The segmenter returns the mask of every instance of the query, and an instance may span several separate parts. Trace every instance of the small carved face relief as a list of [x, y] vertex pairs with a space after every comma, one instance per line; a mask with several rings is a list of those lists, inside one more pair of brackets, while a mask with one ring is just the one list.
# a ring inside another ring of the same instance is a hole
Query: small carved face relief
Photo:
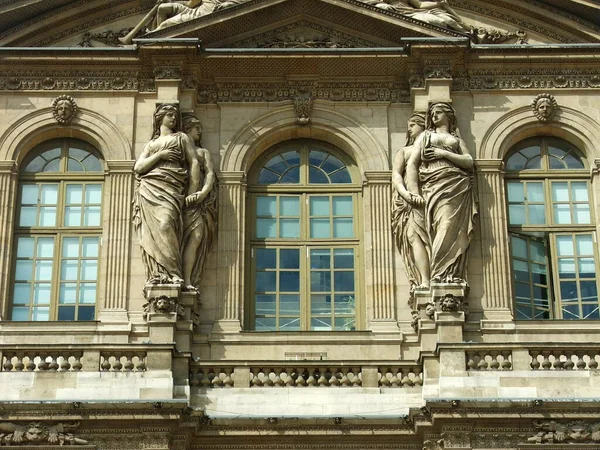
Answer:
[[546, 122], [550, 120], [554, 115], [558, 107], [557, 103], [555, 99], [552, 95], [548, 94], [541, 94], [536, 96], [532, 102], [531, 105], [534, 114], [538, 120], [542, 122]]
[[30, 442], [36, 442], [41, 440], [43, 436], [42, 437], [43, 432], [42, 430], [36, 427], [29, 427], [25, 433], [25, 439]]
[[553, 112], [553, 107], [551, 103], [548, 99], [540, 99], [537, 104], [537, 110], [540, 116], [545, 119], [549, 119], [551, 116]]
[[56, 121], [62, 124], [66, 124], [70, 122], [74, 116], [77, 110], [77, 106], [74, 99], [71, 96], [61, 95], [52, 101], [53, 115]]

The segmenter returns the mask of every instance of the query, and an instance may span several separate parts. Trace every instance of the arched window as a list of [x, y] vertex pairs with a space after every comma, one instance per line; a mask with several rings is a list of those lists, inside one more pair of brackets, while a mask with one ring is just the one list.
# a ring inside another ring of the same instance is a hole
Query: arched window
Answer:
[[96, 312], [98, 269], [101, 241], [103, 165], [95, 149], [85, 142], [73, 139], [57, 139], [43, 143], [35, 148], [21, 165], [15, 233], [15, 241], [11, 319], [18, 321], [79, 320], [93, 320]]
[[590, 186], [590, 173], [580, 151], [568, 142], [554, 137], [543, 136], [527, 139], [514, 146], [508, 154], [505, 162], [512, 269], [516, 319], [599, 319], [597, 264], [598, 260], [595, 229]]
[[247, 319], [251, 329], [258, 331], [337, 330], [356, 330], [359, 315], [360, 293], [358, 272], [359, 262], [359, 238], [358, 206], [360, 188], [354, 166], [336, 149], [318, 141], [296, 140], [276, 147], [257, 162], [250, 174], [250, 234], [248, 294], [251, 300]]

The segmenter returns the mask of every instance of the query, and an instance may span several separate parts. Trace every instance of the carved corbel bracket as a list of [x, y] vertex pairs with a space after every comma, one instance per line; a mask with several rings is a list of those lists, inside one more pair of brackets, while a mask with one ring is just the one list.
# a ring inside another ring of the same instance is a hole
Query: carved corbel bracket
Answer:
[[296, 114], [296, 120], [297, 124], [302, 125], [306, 125], [310, 122], [310, 118], [313, 102], [312, 94], [309, 92], [302, 92], [294, 97], [294, 106]]

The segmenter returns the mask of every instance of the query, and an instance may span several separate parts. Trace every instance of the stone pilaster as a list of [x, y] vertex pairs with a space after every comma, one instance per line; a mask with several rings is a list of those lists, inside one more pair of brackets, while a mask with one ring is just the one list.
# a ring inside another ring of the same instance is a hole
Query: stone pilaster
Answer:
[[391, 171], [373, 171], [365, 173], [366, 182], [365, 191], [365, 240], [364, 245], [366, 269], [367, 276], [365, 278], [367, 298], [371, 304], [367, 307], [369, 323], [369, 328], [378, 331], [398, 331], [394, 300], [394, 275], [393, 266], [394, 248], [391, 227]]
[[110, 191], [110, 197], [106, 224], [107, 230], [105, 237], [106, 282], [105, 286], [104, 301], [100, 315], [101, 321], [127, 321], [127, 300], [129, 273], [132, 217], [133, 181], [133, 169], [134, 161], [107, 161], [109, 176], [107, 187]]
[[241, 320], [243, 308], [244, 288], [245, 244], [245, 204], [246, 188], [244, 172], [222, 172], [218, 174], [219, 184], [219, 197], [217, 257], [218, 263], [217, 293], [218, 319], [214, 328], [214, 332], [239, 332], [241, 328]]
[[509, 252], [509, 238], [507, 228], [507, 216], [502, 171], [502, 160], [476, 160], [478, 177], [477, 182], [479, 193], [481, 236], [481, 256], [483, 263], [483, 297], [482, 304], [484, 312], [484, 325], [499, 326], [498, 322], [511, 322], [513, 317], [511, 308], [512, 304]]
[[12, 238], [13, 234], [15, 205], [18, 179], [16, 165], [14, 161], [0, 161], [0, 266], [2, 269], [0, 272], [0, 320], [10, 319], [8, 310], [10, 293], [10, 283], [9, 285], [11, 263], [10, 263], [13, 246]]

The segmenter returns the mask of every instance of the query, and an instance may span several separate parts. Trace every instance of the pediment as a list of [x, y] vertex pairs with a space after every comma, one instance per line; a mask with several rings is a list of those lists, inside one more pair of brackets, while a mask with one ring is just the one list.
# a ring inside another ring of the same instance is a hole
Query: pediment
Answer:
[[[469, 36], [475, 43], [511, 43], [523, 40], [522, 35], [531, 43], [555, 43], [600, 42], [600, 23], [591, 12], [600, 15], [600, 7], [587, 6], [588, 10], [573, 8], [567, 11], [558, 9], [557, 0], [543, 0], [544, 4], [530, 0], [498, 0], [493, 2], [478, 0], [449, 0], [451, 11], [465, 27], [450, 25], [439, 12], [419, 13], [408, 4], [409, 0], [320, 0], [205, 0], [196, 12], [156, 30], [146, 24], [137, 31], [136, 37], [157, 38], [196, 38], [202, 40], [204, 47], [264, 48], [283, 47], [366, 47], [399, 46], [403, 38], [420, 37], [446, 37]], [[7, 9], [0, 4], [0, 31], [4, 21], [7, 25], [0, 34], [0, 46], [53, 46], [57, 47], [84, 46], [119, 46], [118, 38], [124, 35], [142, 21], [155, 5], [153, 0], [30, 0], [18, 3], [23, 6]]]

